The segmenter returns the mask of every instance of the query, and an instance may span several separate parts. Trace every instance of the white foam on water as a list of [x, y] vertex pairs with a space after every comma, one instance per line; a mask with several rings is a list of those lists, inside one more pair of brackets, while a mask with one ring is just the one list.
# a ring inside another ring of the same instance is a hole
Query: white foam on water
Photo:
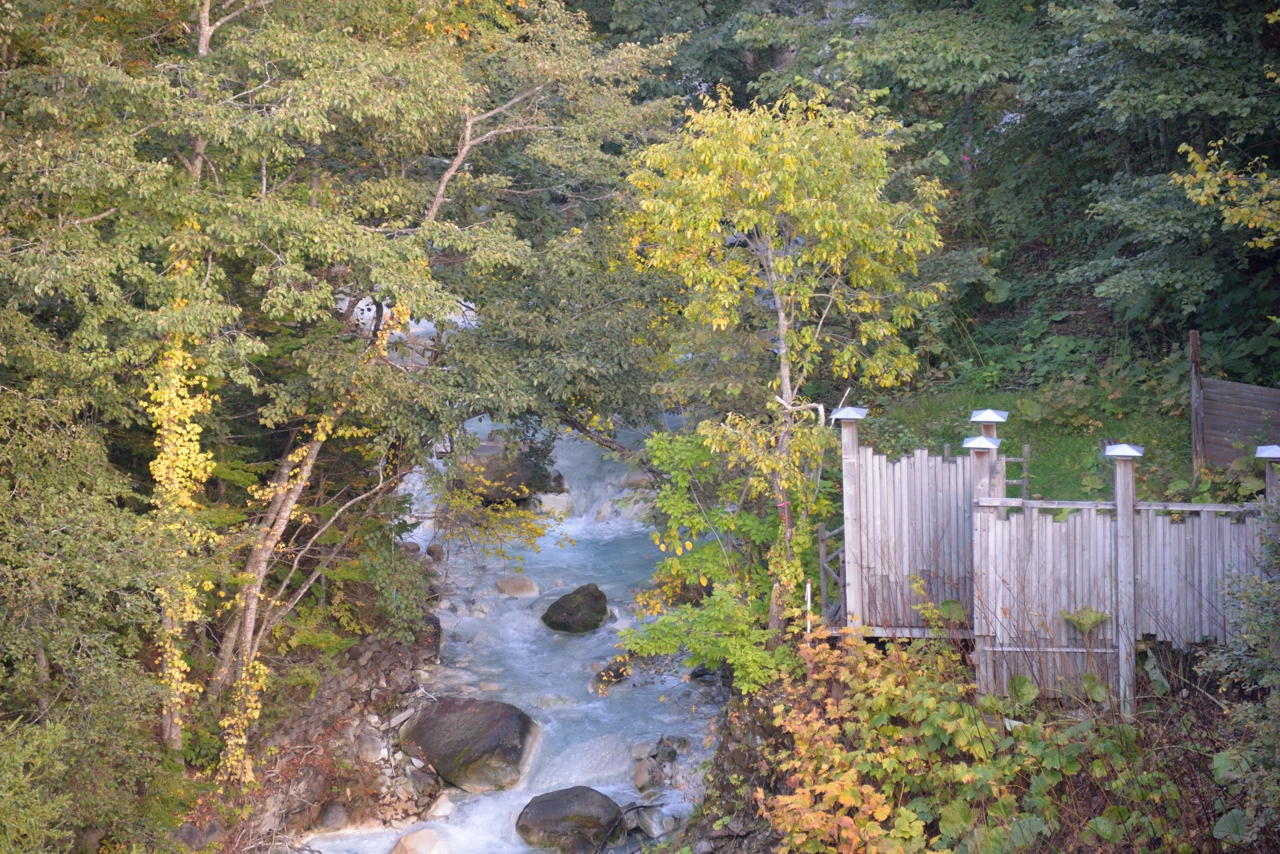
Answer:
[[[653, 568], [662, 555], [642, 525], [616, 519], [602, 524], [587, 513], [568, 519], [516, 562], [487, 561], [451, 567], [449, 578], [456, 588], [446, 599], [458, 611], [439, 610], [445, 633], [442, 657], [446, 665], [470, 655], [466, 668], [502, 688], [482, 695], [516, 705], [542, 726], [542, 739], [528, 771], [515, 791], [479, 794], [448, 790], [456, 809], [448, 819], [402, 830], [347, 831], [314, 837], [307, 843], [324, 854], [387, 854], [401, 835], [426, 826], [438, 829], [452, 854], [511, 854], [530, 850], [514, 830], [516, 817], [534, 795], [575, 785], [591, 785], [623, 805], [641, 799], [632, 784], [635, 763], [630, 756], [631, 745], [665, 735], [686, 735], [692, 746], [680, 756], [680, 767], [694, 779], [711, 750], [702, 743], [718, 710], [697, 687], [684, 682], [687, 671], [636, 675], [614, 686], [602, 697], [593, 684], [592, 664], [603, 665], [619, 654], [618, 631], [635, 623], [632, 607], [636, 591], [650, 587]], [[599, 450], [576, 439], [557, 442], [555, 461], [572, 492], [605, 501], [627, 467], [601, 458]], [[596, 632], [574, 636], [551, 632], [539, 618], [550, 602], [586, 583], [596, 583], [608, 596], [614, 619]], [[516, 599], [500, 595], [493, 583], [517, 570], [535, 582], [541, 591], [536, 598]], [[701, 793], [696, 783], [664, 792], [660, 802], [671, 814], [688, 815]], [[562, 548], [555, 544], [565, 534], [575, 542]], [[477, 604], [488, 611], [478, 616]]]

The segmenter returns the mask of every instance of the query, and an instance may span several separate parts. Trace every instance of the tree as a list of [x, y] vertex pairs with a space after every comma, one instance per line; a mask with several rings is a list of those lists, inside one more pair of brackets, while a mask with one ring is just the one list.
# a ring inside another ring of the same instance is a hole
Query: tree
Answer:
[[[872, 109], [846, 111], [790, 95], [774, 107], [733, 108], [724, 96], [691, 114], [679, 138], [643, 151], [633, 181], [639, 206], [632, 219], [636, 256], [643, 267], [677, 277], [688, 292], [685, 314], [691, 321], [724, 330], [737, 326], [763, 304], [776, 364], [770, 413], [731, 415], [721, 424], [702, 423], [698, 431], [711, 451], [723, 455], [729, 465], [746, 471], [742, 500], [769, 492], [782, 518], [783, 529], [768, 560], [772, 584], [769, 629], [780, 629], [783, 600], [801, 580], [803, 569], [793, 542], [793, 511], [803, 523], [816, 496], [814, 482], [827, 442], [821, 406], [804, 399], [804, 384], [824, 366], [838, 376], [888, 388], [909, 377], [917, 362], [899, 336], [937, 296], [939, 285], [909, 285], [918, 256], [940, 245], [934, 223], [937, 186], [925, 180], [912, 183], [913, 199], [894, 201], [888, 195], [893, 125], [876, 119]], [[670, 530], [667, 535], [678, 556], [686, 547], [687, 530]]]
[[[0, 380], [6, 394], [61, 401], [61, 417], [92, 422], [115, 461], [143, 486], [136, 514], [155, 506], [156, 529], [184, 534], [163, 544], [176, 571], [163, 576], [161, 633], [179, 645], [215, 640], [216, 667], [188, 678], [177, 646], [165, 655], [166, 743], [181, 745], [181, 712], [202, 682], [210, 704], [234, 684], [224, 768], [231, 778], [248, 777], [241, 751], [254, 710], [261, 647], [331, 567], [367, 547], [367, 514], [389, 517], [398, 480], [476, 413], [506, 411], [493, 392], [515, 382], [493, 376], [520, 366], [474, 353], [465, 361], [448, 353], [471, 281], [537, 269], [538, 254], [587, 215], [606, 212], [634, 145], [666, 120], [668, 105], [636, 99], [637, 88], [666, 50], [599, 46], [581, 21], [556, 3], [368, 4], [354, 0], [324, 7], [288, 0], [57, 4], [34, 1], [4, 6], [0, 226]], [[429, 340], [404, 334], [410, 319], [431, 320], [442, 333]], [[564, 403], [579, 418], [609, 398], [580, 396]], [[557, 408], [536, 395], [519, 405], [550, 414]]]

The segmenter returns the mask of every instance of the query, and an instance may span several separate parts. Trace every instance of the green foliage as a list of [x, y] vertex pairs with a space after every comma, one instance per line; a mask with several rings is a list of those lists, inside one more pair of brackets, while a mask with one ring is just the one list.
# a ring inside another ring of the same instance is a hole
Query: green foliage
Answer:
[[1216, 781], [1243, 798], [1244, 804], [1225, 813], [1214, 829], [1215, 837], [1237, 843], [1255, 842], [1265, 830], [1280, 824], [1280, 642], [1280, 583], [1273, 574], [1277, 563], [1276, 543], [1269, 541], [1264, 561], [1271, 571], [1262, 577], [1237, 578], [1229, 590], [1229, 617], [1233, 630], [1227, 640], [1211, 649], [1200, 666], [1202, 671], [1220, 678], [1225, 689], [1247, 693], [1228, 706], [1229, 720], [1241, 736], [1227, 749], [1213, 756], [1213, 773]]
[[714, 668], [726, 663], [732, 668], [735, 684], [748, 693], [757, 691], [777, 679], [780, 674], [795, 668], [795, 655], [787, 645], [769, 646], [768, 641], [776, 632], [761, 627], [767, 614], [760, 597], [744, 597], [741, 586], [729, 583], [717, 587], [697, 605], [686, 604], [667, 609], [652, 623], [621, 633], [621, 639], [630, 653], [641, 655], [669, 655], [685, 649], [695, 663]]
[[[1010, 679], [1009, 697], [977, 696], [972, 676], [957, 650], [944, 640], [889, 643], [882, 649], [855, 632], [817, 633], [798, 649], [807, 669], [804, 677], [785, 677], [773, 712], [786, 739], [777, 741], [771, 759], [782, 783], [777, 794], [757, 793], [772, 826], [783, 835], [783, 852], [1008, 852], [1022, 850], [1130, 850], [1142, 853], [1205, 851], [1196, 841], [1209, 833], [1181, 786], [1203, 792], [1207, 783], [1168, 758], [1207, 765], [1202, 744], [1188, 743], [1172, 748], [1159, 713], [1147, 712], [1130, 721], [1062, 714], [1026, 676]], [[1240, 814], [1224, 807], [1213, 834], [1219, 839], [1251, 843], [1259, 837], [1241, 834]], [[1232, 754], [1214, 759], [1215, 774], [1242, 786], [1241, 768]], [[1195, 742], [1195, 715], [1186, 715], [1178, 738]], [[1096, 679], [1085, 688], [1096, 700], [1106, 700], [1106, 687]]]
[[781, 394], [787, 405], [806, 374], [816, 370], [824, 356], [840, 378], [859, 374], [876, 385], [895, 386], [911, 373], [916, 363], [898, 337], [937, 296], [934, 286], [910, 287], [902, 274], [915, 271], [916, 258], [939, 245], [932, 218], [938, 190], [928, 181], [917, 182], [914, 202], [895, 202], [886, 197], [893, 124], [877, 120], [870, 111], [841, 112], [818, 100], [805, 102], [791, 96], [773, 108], [734, 109], [724, 98], [691, 115], [677, 140], [646, 149], [631, 180], [640, 198], [632, 222], [636, 253], [643, 266], [679, 277], [692, 296], [685, 313], [693, 320], [722, 330], [740, 324], [744, 306], [763, 292], [776, 302]]
[[153, 736], [154, 718], [162, 696], [156, 677], [142, 666], [141, 657], [160, 626], [153, 591], [182, 569], [168, 537], [126, 507], [137, 498], [112, 470], [99, 437], [85, 428], [48, 420], [59, 413], [45, 402], [24, 400], [9, 391], [0, 395], [0, 483], [6, 498], [0, 505], [0, 660], [4, 661], [5, 677], [0, 683], [0, 708], [7, 719], [43, 722], [39, 726], [24, 724], [11, 736], [17, 744], [39, 744], [46, 798], [59, 805], [59, 827], [66, 829], [117, 823], [124, 831], [142, 820], [148, 783], [155, 775], [160, 753]]
[[717, 454], [704, 430], [693, 434], [656, 433], [646, 444], [653, 466], [666, 475], [655, 501], [664, 523], [654, 538], [664, 552], [673, 553], [655, 568], [655, 590], [638, 595], [639, 606], [657, 619], [621, 635], [627, 649], [636, 654], [671, 654], [683, 646], [698, 660], [714, 667], [727, 662], [734, 668], [735, 681], [751, 692], [772, 681], [791, 661], [785, 647], [772, 648], [777, 632], [765, 628], [770, 585], [767, 555], [779, 536], [779, 514], [766, 495], [749, 489], [750, 471], [724, 454]]
[[70, 795], [56, 786], [63, 771], [59, 755], [67, 734], [60, 726], [29, 726], [20, 721], [2, 721], [0, 725], [0, 850], [8, 854], [34, 854], [47, 851], [64, 842]]
[[808, 671], [804, 681], [785, 679], [782, 700], [775, 708], [776, 722], [789, 736], [795, 747], [773, 758], [791, 791], [764, 800], [770, 822], [785, 835], [781, 851], [999, 851], [1029, 848], [1053, 830], [1059, 818], [1051, 805], [1025, 791], [1048, 787], [1080, 770], [1083, 747], [1040, 723], [1008, 730], [993, 724], [1034, 701], [1034, 685], [1015, 684], [1010, 707], [992, 696], [975, 705], [973, 687], [958, 655], [947, 645], [927, 640], [880, 650], [855, 633], [843, 633], [832, 643], [820, 632], [812, 645], [799, 649]]
[[[747, 10], [737, 38], [755, 51], [790, 51], [787, 59], [760, 77], [759, 91], [774, 100], [793, 87], [847, 96], [852, 86], [880, 93], [877, 104], [907, 125], [911, 138], [901, 157], [905, 173], [935, 175], [951, 195], [940, 211], [950, 253], [995, 258], [991, 275], [1008, 288], [975, 281], [974, 297], [954, 303], [955, 325], [928, 344], [938, 362], [953, 367], [988, 329], [1021, 324], [1030, 300], [1053, 294], [1065, 310], [1088, 314], [1098, 305], [1097, 337], [1143, 338], [1146, 332], [1108, 328], [1110, 309], [1156, 333], [1148, 343], [1160, 354], [1189, 326], [1203, 331], [1206, 356], [1234, 376], [1252, 382], [1274, 378], [1280, 346], [1274, 323], [1274, 258], [1275, 182], [1258, 156], [1273, 156], [1280, 124], [1280, 102], [1270, 76], [1277, 57], [1266, 3], [1083, 0], [1058, 4], [1017, 0], [874, 0], [852, 6], [816, 2]], [[1169, 180], [1182, 166], [1181, 188]]]

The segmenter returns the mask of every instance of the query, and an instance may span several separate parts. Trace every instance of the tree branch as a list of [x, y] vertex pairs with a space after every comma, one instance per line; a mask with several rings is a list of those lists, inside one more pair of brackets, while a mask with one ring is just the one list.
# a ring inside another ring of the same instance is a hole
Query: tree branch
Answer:
[[232, 21], [247, 12], [264, 8], [272, 3], [274, 0], [256, 0], [256, 2], [250, 3], [233, 12], [227, 14], [215, 22], [211, 24], [210, 31], [211, 34], [223, 25]]

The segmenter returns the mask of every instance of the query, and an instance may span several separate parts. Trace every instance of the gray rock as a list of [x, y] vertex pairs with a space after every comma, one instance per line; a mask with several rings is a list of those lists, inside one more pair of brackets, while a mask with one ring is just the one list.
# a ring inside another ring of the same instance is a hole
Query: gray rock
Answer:
[[631, 755], [633, 759], [638, 761], [654, 755], [655, 745], [651, 742], [641, 742], [632, 746], [631, 751]]
[[633, 470], [627, 472], [623, 477], [620, 483], [621, 488], [626, 489], [642, 489], [653, 483], [653, 477], [649, 473], [641, 470]]
[[447, 818], [453, 813], [454, 805], [446, 792], [442, 793], [435, 800], [423, 818], [428, 821], [435, 820], [442, 820]]
[[511, 705], [494, 701], [448, 697], [424, 707], [407, 723], [401, 734], [401, 745], [406, 754], [416, 757], [433, 766], [444, 780], [469, 792], [484, 792], [511, 788], [519, 780], [530, 758], [540, 732], [538, 725], [521, 710]]
[[437, 831], [427, 828], [404, 836], [398, 839], [390, 854], [447, 854], [447, 847]]
[[551, 629], [568, 633], [584, 633], [597, 629], [602, 626], [608, 614], [608, 609], [606, 595], [593, 583], [580, 587], [553, 602], [542, 616], [542, 621]]
[[620, 841], [625, 836], [626, 828], [622, 811], [614, 801], [596, 790], [583, 786], [579, 786], [536, 796], [520, 814], [516, 823], [517, 832], [530, 846], [552, 848], [564, 854], [594, 854], [610, 842]]
[[204, 832], [202, 828], [191, 822], [185, 822], [172, 834], [174, 839], [185, 847], [194, 851], [203, 848]]
[[204, 843], [205, 847], [219, 844], [224, 840], [227, 834], [227, 830], [222, 823], [216, 816], [209, 820], [204, 829]]
[[636, 767], [634, 782], [636, 789], [643, 792], [647, 789], [655, 788], [661, 785], [663, 781], [663, 776], [661, 766], [657, 761], [651, 758], [645, 758]]
[[676, 758], [678, 752], [672, 740], [664, 736], [657, 744], [654, 755], [657, 760], [664, 763], [673, 762]]
[[315, 825], [316, 829], [329, 830], [337, 830], [346, 826], [349, 822], [349, 815], [345, 806], [337, 801], [330, 801], [323, 805], [318, 819]]
[[415, 797], [419, 798], [426, 797], [433, 797], [440, 790], [440, 781], [438, 776], [428, 771], [410, 766], [407, 771], [407, 778]]
[[693, 848], [694, 854], [713, 854], [715, 847], [710, 841], [703, 840], [696, 843]]
[[637, 811], [637, 822], [639, 829], [652, 839], [657, 839], [666, 835], [675, 829], [677, 822], [673, 816], [667, 815], [660, 809], [655, 807], [646, 807]]
[[306, 818], [293, 824], [302, 825], [302, 829], [308, 828], [318, 815], [321, 801], [329, 788], [329, 784], [322, 769], [316, 766], [306, 766], [299, 771], [298, 775], [290, 785], [284, 803], [284, 814], [290, 817], [306, 814]]
[[357, 743], [358, 747], [357, 752], [358, 759], [362, 762], [367, 763], [372, 763], [376, 762], [380, 759], [383, 748], [382, 740], [376, 736], [368, 733], [363, 733], [358, 738]]
[[513, 575], [499, 579], [495, 584], [498, 590], [508, 596], [518, 598], [527, 598], [536, 597], [539, 592], [537, 584], [530, 579], [522, 576]]

